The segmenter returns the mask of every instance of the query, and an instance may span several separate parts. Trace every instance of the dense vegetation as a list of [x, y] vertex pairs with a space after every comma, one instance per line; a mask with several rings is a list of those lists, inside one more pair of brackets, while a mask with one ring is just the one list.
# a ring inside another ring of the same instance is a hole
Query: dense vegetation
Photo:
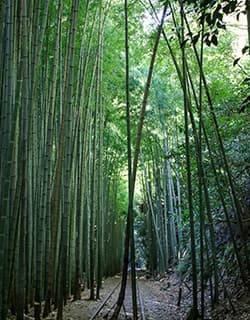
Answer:
[[[250, 272], [248, 234], [250, 188], [249, 179], [250, 157], [249, 134], [250, 130], [249, 111], [250, 92], [249, 43], [250, 2], [232, 1], [127, 1], [111, 0], [89, 1], [5, 0], [0, 2], [0, 69], [0, 153], [0, 319], [5, 320], [10, 309], [18, 320], [23, 320], [25, 312], [33, 305], [36, 320], [48, 315], [53, 303], [58, 309], [57, 319], [62, 319], [63, 305], [71, 294], [78, 300], [84, 287], [90, 288], [90, 299], [99, 298], [102, 278], [123, 270], [125, 287], [128, 259], [135, 270], [135, 264], [148, 270], [153, 274], [166, 272], [170, 266], [176, 266], [181, 279], [187, 275], [193, 279], [193, 319], [197, 319], [199, 313], [204, 317], [204, 287], [209, 283], [212, 305], [219, 300], [219, 292], [225, 274], [239, 274], [247, 286]], [[237, 42], [239, 20], [246, 18], [243, 43]], [[45, 306], [42, 311], [41, 304], [44, 300]]]

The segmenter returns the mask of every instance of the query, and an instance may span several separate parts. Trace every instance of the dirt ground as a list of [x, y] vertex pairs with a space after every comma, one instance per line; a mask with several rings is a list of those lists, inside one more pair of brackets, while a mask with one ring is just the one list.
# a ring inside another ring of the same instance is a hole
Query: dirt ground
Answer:
[[[188, 282], [182, 283], [181, 287], [180, 282], [175, 273], [171, 272], [163, 277], [159, 277], [155, 279], [146, 279], [145, 275], [139, 275], [137, 285], [139, 288], [140, 295], [138, 312], [141, 314], [141, 306], [140, 302], [141, 300], [144, 312], [144, 318], [140, 315], [139, 319], [154, 320], [189, 320], [188, 315], [191, 309], [192, 301], [192, 293]], [[114, 277], [103, 280], [103, 287], [101, 291], [101, 299], [97, 301], [92, 301], [88, 300], [89, 294], [88, 290], [83, 291], [81, 300], [77, 301], [69, 301], [64, 310], [64, 320], [78, 320], [109, 319], [112, 314], [118, 295], [120, 287], [121, 276]], [[243, 289], [239, 288], [235, 289], [231, 288], [233, 295], [224, 299], [222, 303], [215, 308], [212, 313], [209, 305], [206, 306], [205, 320], [250, 320], [250, 297]], [[132, 305], [131, 284], [129, 279], [123, 308], [120, 313], [120, 319], [132, 319]], [[99, 308], [107, 297], [117, 285], [117, 288], [105, 304], [102, 310], [93, 318]], [[49, 316], [46, 320], [56, 320], [56, 311]], [[177, 306], [179, 298], [180, 286], [182, 290], [180, 306]], [[34, 320], [33, 315], [25, 316], [25, 320]], [[208, 293], [206, 293], [205, 301], [209, 303], [210, 299]]]
[[[140, 293], [144, 311], [144, 319], [151, 320], [186, 320], [191, 309], [192, 301], [192, 294], [189, 283], [182, 283], [182, 290], [180, 306], [177, 306], [180, 290], [180, 282], [175, 273], [171, 272], [164, 277], [159, 277], [155, 279], [148, 279], [143, 275], [139, 275], [137, 283]], [[227, 298], [219, 305], [215, 309], [212, 313], [209, 305], [206, 306], [206, 310], [205, 319], [222, 320], [250, 320], [250, 298], [243, 290], [235, 290], [234, 296]], [[93, 316], [105, 299], [116, 285], [120, 282], [121, 278], [119, 275], [111, 278], [105, 279], [101, 293], [101, 301], [88, 301], [88, 292], [84, 290], [81, 301], [71, 302], [65, 307], [64, 316], [64, 320], [89, 320]], [[119, 291], [120, 285], [119, 285], [98, 315], [94, 318], [98, 320], [103, 319], [109, 319], [113, 312]], [[130, 280], [128, 280], [125, 302], [120, 314], [120, 319], [132, 319], [132, 306], [131, 287]], [[206, 292], [206, 301], [210, 301], [208, 294]], [[55, 320], [55, 314], [50, 319]], [[143, 319], [140, 315], [139, 319]], [[141, 311], [139, 306], [139, 313]]]
[[[139, 277], [137, 283], [140, 293], [144, 311], [145, 319], [150, 320], [155, 320], [166, 319], [177, 320], [186, 319], [186, 315], [191, 306], [192, 299], [190, 290], [185, 286], [183, 289], [181, 303], [180, 307], [177, 306], [179, 291], [179, 282], [173, 273], [170, 277], [159, 278], [158, 280], [152, 279], [147, 279], [143, 276]], [[121, 280], [120, 275], [115, 277], [106, 279], [103, 284], [103, 288], [101, 292], [101, 301], [96, 302], [88, 301], [88, 294], [84, 293], [81, 301], [71, 303], [65, 307], [65, 320], [89, 320], [111, 291]], [[120, 314], [120, 319], [132, 319], [132, 303], [131, 284], [129, 279], [128, 282], [124, 304]], [[118, 295], [120, 287], [119, 285], [114, 293], [107, 302], [95, 319], [99, 320], [104, 318], [108, 319], [112, 314]], [[141, 309], [139, 305], [139, 314]]]

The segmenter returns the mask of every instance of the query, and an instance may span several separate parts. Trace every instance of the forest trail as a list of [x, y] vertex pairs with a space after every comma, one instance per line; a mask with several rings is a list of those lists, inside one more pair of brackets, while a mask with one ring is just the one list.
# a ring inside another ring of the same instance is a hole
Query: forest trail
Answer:
[[[177, 320], [186, 319], [186, 315], [192, 304], [192, 296], [190, 291], [186, 285], [182, 289], [182, 298], [180, 307], [177, 306], [179, 291], [179, 281], [174, 273], [172, 273], [166, 277], [156, 279], [147, 279], [143, 276], [139, 277], [137, 281], [137, 286], [141, 297], [145, 315], [145, 319], [150, 320], [168, 319]], [[83, 291], [82, 300], [70, 303], [65, 307], [64, 318], [66, 320], [89, 320], [94, 315], [96, 311], [115, 286], [120, 282], [121, 278], [119, 275], [114, 277], [105, 279], [101, 293], [101, 301], [88, 301], [88, 291]], [[112, 314], [114, 306], [117, 300], [120, 286], [119, 285], [95, 319], [109, 318]], [[119, 319], [132, 319], [132, 307], [131, 284], [129, 279], [128, 281], [124, 306], [121, 311]], [[140, 303], [138, 298], [139, 309], [138, 311], [140, 314]]]
[[[141, 298], [138, 298], [138, 320], [190, 320], [189, 315], [192, 304], [192, 298], [191, 283], [186, 280], [181, 284], [175, 272], [171, 272], [162, 277], [158, 276], [154, 278], [147, 279], [144, 275], [137, 275], [137, 285]], [[121, 280], [121, 275], [116, 276], [107, 278], [103, 281], [103, 285], [100, 296], [101, 300], [89, 300], [89, 290], [82, 291], [81, 300], [76, 301], [70, 300], [64, 308], [63, 320], [99, 320], [104, 319], [108, 320], [112, 315], [117, 299], [119, 292]], [[250, 295], [239, 285], [233, 289], [228, 282], [227, 289], [235, 293], [231, 295], [231, 301], [227, 298], [218, 305], [211, 314], [210, 306], [207, 304], [205, 310], [205, 320], [250, 320]], [[131, 282], [128, 278], [125, 301], [119, 316], [119, 320], [133, 320], [132, 307], [132, 301]], [[55, 310], [44, 320], [56, 320], [57, 316], [57, 310]], [[34, 320], [32, 307], [29, 314], [24, 316], [24, 320]], [[141, 316], [141, 306], [140, 299], [142, 301], [144, 312], [144, 317]], [[180, 306], [177, 305], [179, 299], [180, 287], [182, 292], [181, 297]], [[208, 293], [206, 291], [205, 301], [210, 302]], [[16, 316], [9, 316], [7, 320], [15, 320]], [[100, 309], [103, 304], [105, 306]], [[107, 299], [108, 295], [111, 298]]]
[[[191, 283], [183, 282], [182, 287], [176, 273], [172, 272], [163, 277], [154, 278], [148, 279], [144, 276], [138, 276], [137, 283], [142, 299], [145, 313], [144, 319], [149, 320], [186, 320], [192, 305], [192, 295], [190, 287]], [[111, 292], [121, 281], [121, 276], [116, 276], [105, 279], [103, 283], [103, 287], [101, 291], [101, 300], [95, 301], [88, 300], [89, 294], [88, 290], [83, 291], [81, 300], [68, 303], [64, 310], [64, 320], [87, 320], [94, 319], [98, 320], [105, 319], [109, 319], [112, 314], [118, 296], [120, 285], [116, 288], [114, 292], [105, 304], [102, 310], [93, 319], [93, 316]], [[217, 307], [212, 316], [209, 311], [209, 306], [206, 307], [206, 314], [205, 319], [208, 320], [212, 319], [217, 320], [250, 320], [250, 297], [243, 296], [240, 300], [233, 299], [233, 303], [236, 310], [235, 314], [231, 308], [227, 299], [222, 305]], [[129, 279], [128, 282], [124, 306], [120, 313], [119, 320], [128, 319], [132, 319], [132, 307], [131, 284]], [[181, 302], [177, 307], [179, 296], [180, 285], [182, 289]], [[47, 320], [56, 320], [56, 313], [52, 314]], [[205, 301], [210, 301], [208, 295]], [[140, 313], [140, 305], [138, 300], [139, 308], [138, 312]], [[140, 315], [138, 320], [143, 319]]]

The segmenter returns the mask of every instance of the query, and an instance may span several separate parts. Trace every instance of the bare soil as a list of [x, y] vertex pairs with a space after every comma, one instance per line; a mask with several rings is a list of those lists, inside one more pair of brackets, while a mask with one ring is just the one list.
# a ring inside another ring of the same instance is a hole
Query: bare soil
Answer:
[[[175, 320], [179, 320], [186, 319], [187, 312], [191, 308], [192, 298], [190, 289], [185, 285], [182, 289], [182, 297], [180, 307], [177, 306], [179, 291], [179, 281], [173, 272], [170, 276], [154, 279], [148, 279], [144, 276], [138, 277], [137, 285], [139, 289], [144, 311], [145, 319], [150, 320], [168, 319]], [[101, 292], [101, 301], [88, 301], [88, 295], [83, 294], [82, 300], [77, 302], [72, 303], [66, 306], [64, 315], [66, 320], [89, 320], [91, 317], [102, 303], [105, 298], [117, 284], [121, 279], [120, 275], [115, 277], [106, 279], [103, 284], [103, 288]], [[119, 286], [100, 312], [95, 319], [99, 320], [104, 318], [108, 319], [112, 315], [119, 292], [120, 286]], [[124, 304], [119, 319], [132, 319], [132, 296], [130, 279], [128, 282]], [[139, 305], [139, 313], [141, 313], [140, 301], [138, 301]]]
[[[139, 275], [137, 283], [141, 298], [139, 301], [139, 309], [138, 311], [141, 315], [141, 306], [140, 302], [141, 300], [144, 312], [144, 318], [140, 315], [139, 319], [154, 320], [184, 320], [189, 319], [189, 313], [191, 309], [192, 299], [191, 284], [185, 281], [181, 284], [175, 273], [171, 272], [163, 277], [158, 276], [157, 278], [148, 279], [143, 275]], [[77, 301], [73, 301], [69, 300], [68, 304], [64, 307], [64, 320], [72, 320], [109, 319], [112, 314], [119, 292], [120, 284], [105, 304], [102, 310], [93, 318], [93, 316], [113, 289], [121, 281], [121, 275], [103, 280], [103, 287], [101, 291], [101, 299], [97, 301], [88, 300], [89, 294], [88, 290], [83, 291], [81, 300]], [[250, 297], [243, 288], [228, 288], [234, 295], [224, 298], [223, 302], [219, 305], [211, 312], [210, 306], [206, 304], [206, 309], [205, 320], [250, 320]], [[132, 319], [132, 297], [130, 280], [128, 280], [126, 295], [123, 308], [122, 308], [119, 319]], [[56, 311], [55, 311], [45, 320], [56, 320]], [[209, 294], [206, 292], [206, 302], [210, 302]], [[32, 315], [29, 315], [24, 318], [30, 320], [34, 319]], [[179, 300], [180, 288], [182, 292], [179, 306], [177, 305]]]

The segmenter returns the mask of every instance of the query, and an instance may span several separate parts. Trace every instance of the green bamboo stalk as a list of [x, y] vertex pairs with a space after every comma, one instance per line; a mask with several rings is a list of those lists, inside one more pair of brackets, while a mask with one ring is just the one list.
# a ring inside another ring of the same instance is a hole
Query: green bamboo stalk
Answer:
[[99, 16], [98, 41], [98, 59], [97, 68], [96, 91], [96, 103], [98, 107], [98, 120], [97, 129], [98, 135], [97, 160], [98, 158], [97, 165], [96, 173], [97, 183], [96, 181], [97, 189], [97, 204], [96, 208], [97, 216], [97, 244], [96, 248], [97, 252], [96, 261], [97, 261], [96, 274], [96, 284], [97, 282], [96, 291], [96, 299], [100, 299], [100, 290], [102, 286], [102, 279], [103, 257], [103, 243], [102, 245], [103, 237], [103, 196], [102, 191], [103, 186], [102, 181], [103, 177], [102, 172], [102, 163], [103, 159], [102, 157], [103, 131], [103, 122], [102, 87], [102, 76], [103, 68], [102, 64], [103, 38], [103, 22], [104, 18], [103, 15], [104, 13], [102, 8], [103, 4], [101, 0], [99, 10]]
[[[162, 262], [163, 264], [165, 260], [165, 258], [162, 246], [159, 235], [157, 222], [156, 219], [157, 215], [154, 212], [153, 202], [151, 188], [149, 182], [150, 180], [148, 176], [146, 168], [142, 157], [143, 172], [145, 183], [145, 189], [146, 189], [149, 206], [151, 216], [153, 224], [152, 222], [152, 224], [157, 241], [157, 248], [159, 248], [160, 257]], [[165, 264], [164, 267], [165, 269]]]
[[[136, 176], [140, 150], [143, 124], [144, 124], [145, 113], [149, 92], [153, 71], [157, 51], [161, 34], [167, 7], [167, 3], [165, 3], [164, 6], [161, 22], [159, 26], [152, 55], [147, 78], [142, 104], [139, 122], [137, 130], [136, 143], [131, 176], [131, 194], [130, 196], [132, 201], [134, 196], [134, 192]], [[117, 319], [125, 296], [126, 281], [125, 280], [127, 277], [128, 255], [129, 249], [129, 239], [131, 232], [130, 228], [131, 224], [131, 218], [129, 213], [127, 217], [127, 222], [125, 242], [124, 264], [123, 269], [123, 276], [121, 288], [114, 312], [111, 319]]]
[[197, 285], [197, 275], [196, 252], [195, 250], [196, 246], [195, 241], [194, 218], [194, 213], [192, 191], [191, 173], [190, 164], [190, 147], [188, 127], [188, 110], [189, 108], [187, 80], [186, 59], [184, 39], [184, 27], [185, 29], [184, 20], [184, 5], [183, 1], [180, 1], [180, 10], [182, 31], [181, 32], [181, 38], [182, 48], [181, 46], [182, 54], [182, 67], [183, 71], [182, 75], [183, 83], [183, 89], [184, 109], [185, 131], [185, 139], [186, 161], [187, 183], [188, 202], [189, 208], [190, 231], [191, 249], [192, 270], [192, 274], [193, 292], [192, 291], [193, 299], [193, 304], [192, 309], [193, 319], [198, 319], [198, 308]]
[[65, 81], [63, 103], [63, 131], [60, 132], [60, 139], [62, 142], [62, 170], [59, 174], [64, 175], [62, 176], [63, 188], [63, 201], [61, 238], [59, 263], [61, 268], [58, 275], [62, 282], [61, 286], [62, 290], [58, 290], [58, 311], [57, 319], [62, 320], [62, 316], [63, 300], [66, 304], [69, 294], [68, 265], [68, 256], [69, 252], [68, 247], [69, 243], [69, 214], [71, 199], [71, 195], [70, 191], [71, 181], [72, 157], [74, 155], [72, 139], [72, 121], [71, 116], [73, 104], [73, 87], [74, 65], [75, 47], [76, 27], [79, 5], [79, 0], [72, 1], [71, 14], [71, 21], [68, 42], [67, 59], [65, 65]]
[[[199, 120], [198, 135], [197, 156], [198, 168], [199, 181], [198, 185], [199, 191], [199, 215], [200, 231], [199, 229], [200, 235], [200, 270], [201, 274], [200, 279], [200, 287], [201, 297], [200, 295], [201, 303], [200, 301], [201, 307], [200, 306], [201, 311], [200, 316], [202, 320], [204, 319], [205, 305], [205, 295], [204, 288], [205, 284], [204, 279], [204, 237], [205, 227], [204, 229], [205, 222], [205, 218], [203, 209], [203, 205], [204, 201], [203, 202], [204, 179], [204, 172], [202, 166], [203, 161], [202, 146], [202, 127], [203, 117], [202, 110], [203, 112], [202, 105], [203, 101], [202, 100], [202, 77], [200, 73], [199, 86], [199, 93], [198, 116]], [[203, 41], [201, 41], [200, 56], [201, 66], [203, 63]], [[204, 33], [204, 22], [202, 28], [202, 36]]]
[[[90, 261], [89, 259], [90, 290], [90, 295], [89, 299], [94, 301], [95, 297], [95, 286], [94, 282], [95, 278], [95, 269], [96, 265], [95, 256], [95, 234], [96, 212], [96, 150], [97, 128], [97, 118], [98, 114], [97, 105], [97, 100], [96, 101], [93, 113], [94, 111], [93, 128], [93, 140], [91, 148], [91, 155], [92, 153], [91, 160], [90, 174], [91, 179], [90, 184], [90, 217], [89, 242], [90, 240], [89, 247], [89, 255]], [[98, 90], [97, 85], [96, 83], [96, 90]], [[96, 91], [96, 99], [98, 95]]]
[[[128, 211], [128, 219], [130, 224], [128, 227], [130, 230], [130, 248], [131, 270], [132, 294], [133, 313], [133, 317], [135, 320], [138, 318], [137, 309], [137, 298], [136, 281], [135, 258], [134, 230], [134, 224], [133, 201], [133, 197], [132, 174], [132, 161], [131, 138], [130, 111], [130, 100], [129, 77], [130, 68], [129, 59], [129, 36], [128, 31], [129, 33], [128, 10], [128, 2], [129, 1], [125, 0], [124, 4], [125, 24], [125, 45], [126, 67], [126, 76], [125, 74], [126, 81], [126, 113], [127, 135], [127, 147], [128, 169], [128, 192], [129, 196]], [[124, 268], [123, 273], [128, 266], [127, 256], [124, 256]], [[126, 286], [126, 280], [124, 274], [123, 280], [125, 288]]]
[[[163, 255], [163, 259], [159, 259], [159, 263], [158, 272], [162, 273], [166, 271], [168, 262], [166, 255], [165, 246], [164, 247], [165, 242], [164, 240], [165, 234], [162, 232], [164, 224], [163, 221], [162, 207], [161, 182], [160, 166], [158, 165], [161, 163], [156, 160], [160, 158], [159, 153], [159, 146], [160, 148], [158, 139], [154, 138], [155, 141], [153, 145], [154, 146], [152, 154], [153, 164], [153, 175], [155, 190], [155, 198], [156, 206], [155, 210], [156, 212], [155, 216], [156, 220], [156, 225], [158, 230], [159, 238], [162, 250]], [[170, 249], [172, 250], [172, 244], [169, 245]]]
[[45, 143], [43, 159], [42, 164], [41, 172], [43, 179], [41, 189], [42, 187], [41, 195], [40, 208], [37, 209], [40, 210], [40, 218], [38, 226], [37, 235], [37, 248], [36, 255], [37, 259], [36, 274], [36, 278], [35, 307], [38, 309], [34, 311], [38, 320], [40, 318], [41, 306], [41, 300], [43, 296], [43, 265], [45, 252], [43, 248], [45, 243], [46, 235], [44, 232], [45, 227], [48, 223], [48, 219], [46, 219], [46, 213], [48, 209], [47, 201], [50, 196], [50, 192], [49, 188], [51, 181], [51, 165], [53, 133], [53, 129], [55, 122], [55, 116], [54, 118], [55, 110], [56, 84], [58, 69], [59, 45], [60, 34], [62, 15], [62, 4], [59, 0], [58, 5], [57, 23], [54, 42], [54, 48], [52, 69], [51, 74], [50, 87], [48, 101], [48, 111], [46, 114], [46, 118], [45, 122], [48, 124], [44, 128], [46, 138]]
[[[4, 37], [2, 34], [2, 38], [5, 44], [5, 47], [0, 57], [0, 63], [4, 71], [3, 75], [3, 79], [1, 79], [1, 88], [4, 88], [1, 92], [1, 97], [0, 112], [1, 116], [0, 135], [0, 148], [1, 152], [0, 171], [1, 182], [0, 187], [0, 197], [3, 201], [0, 201], [0, 210], [1, 214], [0, 221], [1, 226], [0, 229], [0, 260], [4, 262], [0, 266], [0, 290], [2, 293], [0, 299], [0, 316], [4, 319], [6, 318], [7, 308], [8, 282], [7, 281], [9, 268], [7, 256], [9, 249], [9, 244], [8, 239], [10, 232], [11, 203], [9, 201], [11, 193], [11, 170], [13, 167], [13, 148], [14, 150], [13, 137], [15, 130], [11, 125], [14, 117], [15, 120], [16, 112], [13, 112], [14, 101], [13, 86], [14, 80], [12, 70], [11, 70], [13, 62], [13, 47], [14, 43], [13, 38], [13, 5], [10, 1], [6, 1], [5, 8], [3, 8], [3, 17], [5, 14], [5, 23], [2, 22], [4, 33]], [[12, 116], [12, 111], [13, 113], [13, 119]]]
[[28, 183], [27, 179], [28, 175], [27, 169], [28, 157], [28, 148], [27, 144], [28, 136], [28, 81], [28, 48], [27, 44], [28, 42], [27, 35], [28, 37], [27, 29], [28, 25], [27, 8], [26, 0], [23, 0], [21, 4], [22, 32], [22, 49], [21, 53], [22, 61], [22, 79], [23, 81], [21, 90], [22, 90], [21, 102], [22, 106], [20, 128], [20, 138], [19, 159], [20, 167], [19, 178], [21, 182], [21, 196], [19, 208], [20, 212], [19, 235], [19, 247], [17, 264], [18, 268], [16, 279], [17, 283], [16, 286], [17, 308], [17, 320], [23, 320], [23, 316], [25, 304], [25, 300], [27, 292], [25, 278], [26, 280], [26, 266], [27, 252], [25, 251], [26, 245], [26, 236], [27, 228], [26, 217], [28, 206]]

